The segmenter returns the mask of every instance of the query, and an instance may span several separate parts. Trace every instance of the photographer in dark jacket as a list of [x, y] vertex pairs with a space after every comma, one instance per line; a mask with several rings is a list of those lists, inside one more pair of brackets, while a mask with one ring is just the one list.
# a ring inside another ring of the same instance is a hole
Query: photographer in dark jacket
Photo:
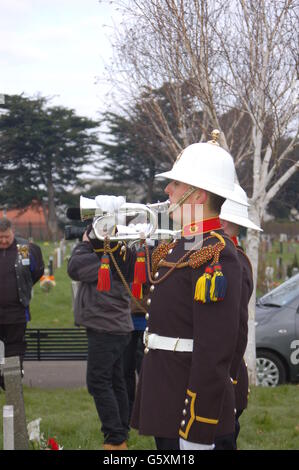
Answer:
[[[26, 240], [15, 235], [13, 230], [11, 221], [6, 218], [1, 218], [0, 221], [0, 333], [0, 339], [5, 344], [5, 357], [20, 356], [22, 368], [22, 358], [26, 350], [25, 333], [27, 323], [30, 319], [29, 304], [30, 304], [32, 287], [40, 278], [44, 271], [44, 265], [40, 248], [36, 245]], [[3, 380], [1, 384], [3, 387]]]
[[99, 258], [94, 250], [86, 231], [83, 237], [83, 241], [77, 244], [72, 253], [68, 266], [68, 274], [74, 280], [80, 282], [75, 301], [74, 313], [76, 326], [85, 326], [87, 331], [88, 343], [87, 376], [87, 385], [89, 393], [93, 396], [98, 414], [102, 425], [102, 431], [104, 435], [104, 450], [122, 450], [127, 448], [126, 442], [128, 437], [129, 427], [129, 411], [128, 398], [123, 370], [123, 353], [129, 341], [133, 326], [130, 311], [130, 296], [115, 272], [110, 291], [97, 291], [98, 274], [100, 263]]

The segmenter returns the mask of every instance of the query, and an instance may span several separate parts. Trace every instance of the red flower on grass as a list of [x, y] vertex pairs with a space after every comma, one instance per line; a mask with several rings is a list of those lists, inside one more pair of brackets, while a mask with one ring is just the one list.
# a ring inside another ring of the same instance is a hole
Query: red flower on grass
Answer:
[[59, 450], [59, 446], [55, 439], [53, 438], [49, 438], [47, 444], [47, 445], [49, 449], [50, 450], [54, 450], [58, 451]]

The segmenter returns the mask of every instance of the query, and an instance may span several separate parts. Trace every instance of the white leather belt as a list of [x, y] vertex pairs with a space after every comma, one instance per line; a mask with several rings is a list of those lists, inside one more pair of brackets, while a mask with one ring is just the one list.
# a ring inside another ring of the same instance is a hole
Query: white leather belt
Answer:
[[193, 339], [188, 339], [168, 337], [158, 335], [153, 333], [149, 333], [145, 330], [143, 339], [145, 347], [149, 349], [155, 349], [171, 351], [178, 352], [193, 352]]

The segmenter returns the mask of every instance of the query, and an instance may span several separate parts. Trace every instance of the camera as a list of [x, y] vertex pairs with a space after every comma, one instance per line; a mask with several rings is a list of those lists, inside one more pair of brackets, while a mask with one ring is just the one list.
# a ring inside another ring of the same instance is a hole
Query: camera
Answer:
[[81, 221], [81, 219], [80, 208], [68, 208], [66, 214], [67, 218], [70, 220], [74, 221], [74, 225], [66, 225], [65, 228], [65, 240], [75, 240], [77, 239], [82, 240], [82, 238], [85, 232], [88, 228], [91, 223], [92, 223], [92, 219], [84, 220], [84, 222]]
[[70, 225], [66, 225], [64, 234], [65, 240], [73, 240], [77, 239], [81, 240], [87, 228], [86, 226], [82, 227]]

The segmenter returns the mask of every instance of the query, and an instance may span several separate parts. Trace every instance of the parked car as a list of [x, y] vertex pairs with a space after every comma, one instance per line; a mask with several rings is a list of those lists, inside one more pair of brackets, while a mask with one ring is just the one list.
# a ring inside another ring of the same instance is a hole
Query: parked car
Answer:
[[256, 348], [257, 384], [264, 386], [276, 386], [288, 382], [295, 382], [299, 381], [299, 274], [296, 274], [273, 290], [263, 296], [258, 300], [256, 308]]

